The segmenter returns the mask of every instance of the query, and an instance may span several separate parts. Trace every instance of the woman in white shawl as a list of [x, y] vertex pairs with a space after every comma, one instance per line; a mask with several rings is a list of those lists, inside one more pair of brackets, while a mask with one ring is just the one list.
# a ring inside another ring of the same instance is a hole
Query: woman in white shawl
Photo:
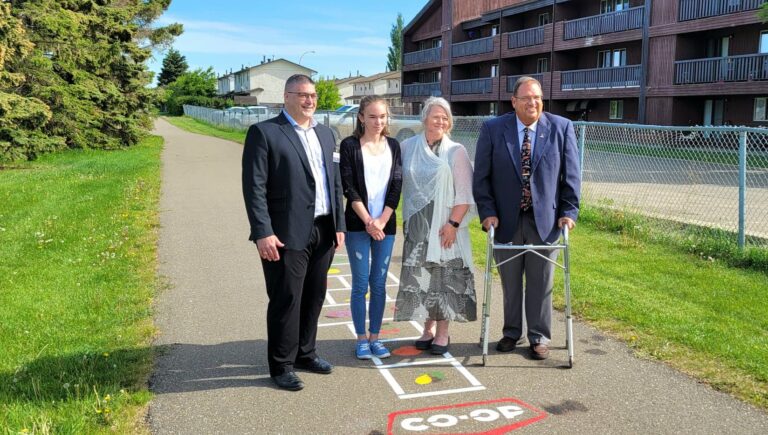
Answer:
[[423, 335], [414, 343], [417, 348], [423, 350], [431, 349], [432, 354], [442, 354], [448, 351], [450, 340], [448, 332], [449, 321], [476, 321], [476, 303], [470, 239], [467, 225], [476, 212], [472, 195], [472, 166], [464, 146], [451, 140], [448, 136], [454, 123], [449, 104], [444, 98], [432, 97], [425, 101], [421, 116], [424, 132], [402, 142], [403, 185], [402, 189], [404, 233], [403, 261], [394, 320], [424, 320]]

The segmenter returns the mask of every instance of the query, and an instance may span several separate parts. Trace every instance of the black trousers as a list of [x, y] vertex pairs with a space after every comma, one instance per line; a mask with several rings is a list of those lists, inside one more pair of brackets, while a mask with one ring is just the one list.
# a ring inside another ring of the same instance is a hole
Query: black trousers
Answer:
[[322, 216], [315, 219], [309, 243], [305, 249], [299, 250], [280, 249], [280, 260], [275, 262], [261, 260], [264, 273], [269, 301], [267, 311], [268, 359], [271, 376], [276, 376], [292, 370], [295, 362], [313, 360], [316, 356], [315, 350], [318, 320], [326, 294], [327, 286], [327, 272], [333, 259], [335, 243], [335, 230], [331, 216]]

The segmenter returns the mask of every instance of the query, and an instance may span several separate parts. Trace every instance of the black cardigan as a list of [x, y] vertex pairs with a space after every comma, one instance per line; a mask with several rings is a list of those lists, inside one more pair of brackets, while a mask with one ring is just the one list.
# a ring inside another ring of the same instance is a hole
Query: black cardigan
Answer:
[[[345, 218], [347, 231], [366, 231], [365, 224], [354, 211], [352, 207], [352, 202], [360, 200], [367, 211], [368, 201], [364, 172], [364, 164], [360, 141], [356, 137], [351, 136], [344, 139], [340, 145], [340, 171], [344, 195], [347, 200], [345, 211]], [[384, 205], [396, 210], [399, 202], [402, 185], [402, 165], [400, 145], [395, 138], [386, 137], [392, 156], [392, 166]], [[396, 231], [396, 216], [394, 211], [384, 228], [385, 235], [394, 235]]]

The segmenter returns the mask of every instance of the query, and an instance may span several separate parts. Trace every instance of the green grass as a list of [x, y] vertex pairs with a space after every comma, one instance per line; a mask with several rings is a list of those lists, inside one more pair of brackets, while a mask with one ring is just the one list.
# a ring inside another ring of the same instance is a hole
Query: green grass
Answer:
[[[738, 149], [724, 149], [720, 151], [695, 149], [678, 146], [652, 146], [648, 144], [639, 144], [593, 141], [586, 141], [586, 151], [597, 151], [638, 156], [656, 157], [668, 159], [676, 159], [735, 166], [739, 165]], [[760, 169], [768, 168], [768, 157], [749, 149], [747, 153], [747, 167], [751, 169]]]
[[189, 132], [211, 136], [236, 142], [243, 144], [246, 136], [246, 132], [241, 130], [222, 128], [203, 122], [187, 116], [173, 117], [168, 116], [163, 118], [172, 124]]
[[[576, 228], [571, 234], [571, 283], [574, 315], [599, 329], [626, 342], [640, 356], [660, 360], [713, 386], [768, 411], [768, 306], [765, 302], [765, 291], [768, 287], [768, 274], [763, 268], [766, 251], [761, 249], [735, 255], [728, 246], [734, 246], [733, 241], [717, 232], [698, 228], [681, 228], [677, 236], [670, 233], [669, 226], [657, 225], [650, 219], [586, 207]], [[477, 221], [470, 228], [476, 265], [477, 291], [481, 292], [485, 257], [486, 236]], [[564, 303], [562, 290], [557, 290], [554, 304], [561, 309]], [[557, 274], [556, 289], [562, 289], [562, 274]]]
[[132, 433], [145, 431], [141, 417], [150, 398], [146, 383], [153, 359], [151, 340], [154, 331], [151, 321], [151, 302], [157, 286], [156, 259], [161, 137], [150, 136], [133, 148], [117, 151], [71, 151], [45, 156], [34, 162], [20, 164], [0, 171], [0, 278], [0, 416], [0, 433]]

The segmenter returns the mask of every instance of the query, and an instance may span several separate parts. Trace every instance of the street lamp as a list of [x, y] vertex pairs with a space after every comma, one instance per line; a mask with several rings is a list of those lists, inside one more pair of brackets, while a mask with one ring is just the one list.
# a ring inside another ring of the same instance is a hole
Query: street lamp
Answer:
[[304, 55], [309, 54], [315, 54], [315, 51], [305, 51], [307, 52], [302, 53], [299, 59], [299, 60], [298, 64], [301, 65], [301, 62]]

